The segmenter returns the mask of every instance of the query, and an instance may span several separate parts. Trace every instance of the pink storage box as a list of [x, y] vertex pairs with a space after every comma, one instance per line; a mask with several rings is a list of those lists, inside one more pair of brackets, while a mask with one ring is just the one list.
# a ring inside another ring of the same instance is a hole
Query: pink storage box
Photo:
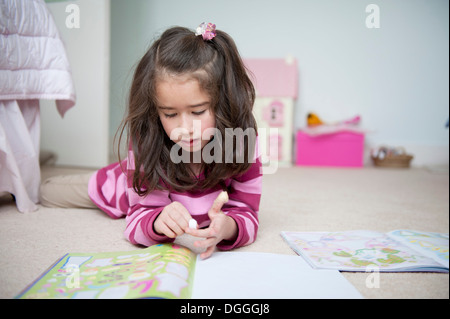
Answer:
[[296, 164], [300, 166], [326, 166], [349, 167], [363, 167], [364, 142], [364, 134], [360, 133], [346, 131], [312, 136], [299, 130], [296, 137]]

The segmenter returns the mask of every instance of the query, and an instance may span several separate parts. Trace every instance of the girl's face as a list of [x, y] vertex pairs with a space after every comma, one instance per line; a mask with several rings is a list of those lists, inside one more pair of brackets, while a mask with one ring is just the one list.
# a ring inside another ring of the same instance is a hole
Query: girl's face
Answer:
[[166, 133], [172, 141], [178, 144], [185, 150], [191, 152], [195, 152], [201, 150], [211, 139], [213, 130], [205, 132], [206, 130], [215, 128], [215, 117], [211, 108], [211, 99], [207, 93], [200, 87], [198, 80], [187, 76], [165, 76], [164, 79], [158, 81], [156, 88], [157, 103], [158, 112], [162, 125]]

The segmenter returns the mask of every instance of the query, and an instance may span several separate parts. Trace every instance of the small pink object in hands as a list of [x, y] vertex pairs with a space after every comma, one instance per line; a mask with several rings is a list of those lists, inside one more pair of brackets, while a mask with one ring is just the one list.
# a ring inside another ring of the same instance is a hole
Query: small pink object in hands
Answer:
[[197, 28], [195, 34], [196, 36], [201, 35], [202, 35], [203, 40], [212, 40], [216, 35], [216, 25], [211, 23], [207, 23], [203, 22]]

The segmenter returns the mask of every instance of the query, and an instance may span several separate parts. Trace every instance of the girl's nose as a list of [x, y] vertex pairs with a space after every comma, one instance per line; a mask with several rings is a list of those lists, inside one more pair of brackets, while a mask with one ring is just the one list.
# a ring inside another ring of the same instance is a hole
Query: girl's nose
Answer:
[[193, 125], [192, 120], [189, 116], [185, 115], [182, 115], [179, 127], [185, 130], [191, 134], [193, 131]]

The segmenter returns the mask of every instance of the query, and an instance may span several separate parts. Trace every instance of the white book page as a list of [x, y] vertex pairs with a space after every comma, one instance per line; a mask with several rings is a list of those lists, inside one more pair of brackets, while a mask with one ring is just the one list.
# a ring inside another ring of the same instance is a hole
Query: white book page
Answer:
[[362, 298], [361, 294], [336, 270], [316, 270], [312, 268], [299, 256], [264, 253], [242, 252], [215, 252], [211, 257], [205, 260], [197, 259], [192, 298], [211, 299], [242, 299], [262, 299], [266, 298], [273, 299], [281, 298], [285, 299], [296, 298]]

